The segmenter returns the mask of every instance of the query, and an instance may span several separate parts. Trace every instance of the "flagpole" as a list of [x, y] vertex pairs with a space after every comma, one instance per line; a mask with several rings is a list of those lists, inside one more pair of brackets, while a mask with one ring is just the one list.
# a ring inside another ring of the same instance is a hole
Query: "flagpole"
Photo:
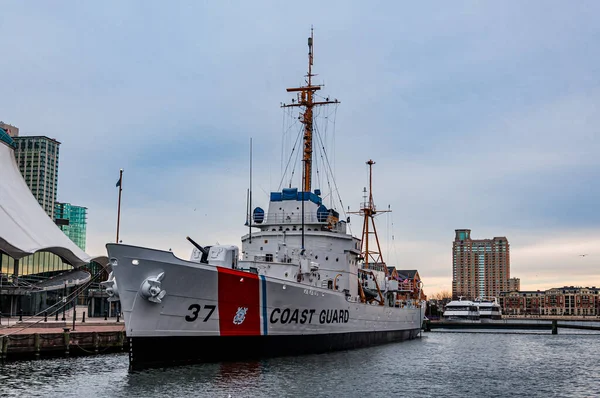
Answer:
[[121, 199], [122, 185], [122, 181], [123, 169], [120, 169], [119, 186], [118, 207], [117, 227], [116, 238], [116, 242], [118, 245], [119, 241], [119, 237], [120, 219]]

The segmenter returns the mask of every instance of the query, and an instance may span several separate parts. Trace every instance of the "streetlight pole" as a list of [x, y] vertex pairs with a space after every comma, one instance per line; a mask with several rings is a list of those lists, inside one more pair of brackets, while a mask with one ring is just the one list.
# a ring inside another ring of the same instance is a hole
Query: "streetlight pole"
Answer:
[[75, 331], [76, 313], [76, 300], [74, 297], [72, 301], [73, 303], [73, 308], [72, 331]]
[[63, 300], [62, 298], [63, 306], [63, 313], [62, 320], [65, 321], [66, 319], [65, 310], [66, 312], [66, 298], [67, 294], [66, 293], [67, 289], [67, 285], [66, 281], [65, 281], [63, 293]]

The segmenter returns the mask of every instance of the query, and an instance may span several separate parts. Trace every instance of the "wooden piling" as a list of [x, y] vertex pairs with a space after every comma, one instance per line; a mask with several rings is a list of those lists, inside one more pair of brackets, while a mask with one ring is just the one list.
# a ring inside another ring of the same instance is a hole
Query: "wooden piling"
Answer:
[[34, 336], [34, 349], [35, 357], [38, 358], [40, 357], [41, 346], [40, 343], [40, 335], [37, 333], [35, 333]]
[[7, 354], [9, 343], [9, 336], [5, 336], [1, 339], [3, 340], [2, 349], [2, 358], [5, 359], [7, 358]]
[[119, 341], [120, 350], [123, 351], [124, 344], [125, 338], [125, 332], [123, 331], [122, 330], [119, 334], [119, 338], [118, 343]]
[[65, 349], [65, 355], [68, 356], [69, 356], [70, 341], [70, 335], [69, 328], [64, 328], [63, 338]]
[[557, 320], [553, 320], [552, 323], [552, 334], [554, 335], [558, 334], [558, 329]]
[[98, 351], [99, 343], [99, 336], [97, 332], [93, 332], [93, 339], [94, 353], [97, 354], [98, 354], [99, 350]]

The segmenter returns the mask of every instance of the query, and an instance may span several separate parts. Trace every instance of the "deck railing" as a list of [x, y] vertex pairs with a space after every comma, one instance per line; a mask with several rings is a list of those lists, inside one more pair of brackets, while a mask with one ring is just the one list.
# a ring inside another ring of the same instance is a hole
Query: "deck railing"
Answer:
[[[268, 225], [273, 224], [302, 224], [302, 213], [300, 209], [298, 212], [291, 213], [277, 212], [265, 213], [264, 221], [260, 224]], [[327, 222], [319, 222], [317, 216], [317, 212], [304, 212], [304, 223], [314, 223], [327, 224]], [[253, 222], [254, 226], [258, 223]]]

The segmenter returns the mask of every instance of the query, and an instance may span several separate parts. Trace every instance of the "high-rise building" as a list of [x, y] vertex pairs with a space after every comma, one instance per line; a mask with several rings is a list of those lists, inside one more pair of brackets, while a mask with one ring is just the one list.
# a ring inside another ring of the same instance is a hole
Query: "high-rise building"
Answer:
[[16, 146], [15, 151], [15, 155], [18, 167], [23, 177], [34, 196], [50, 218], [54, 220], [54, 213], [57, 194], [59, 155], [59, 148], [60, 142], [44, 136], [18, 136], [13, 138]]
[[18, 137], [19, 133], [19, 129], [15, 126], [13, 126], [9, 124], [3, 123], [5, 122], [0, 121], [0, 128], [4, 130], [10, 136], [14, 138], [14, 137]]
[[57, 202], [55, 208], [55, 222], [64, 233], [80, 248], [85, 251], [86, 247], [87, 207], [76, 206], [69, 203], [63, 203]]
[[452, 290], [453, 300], [461, 296], [467, 299], [474, 299], [478, 297], [498, 297], [501, 292], [507, 291], [510, 277], [510, 259], [509, 244], [506, 237], [495, 237], [491, 239], [485, 239], [475, 240], [471, 238], [471, 229], [457, 229], [455, 233], [452, 252], [453, 264], [453, 275]]
[[508, 292], [520, 291], [520, 278], [510, 278], [508, 282]]

